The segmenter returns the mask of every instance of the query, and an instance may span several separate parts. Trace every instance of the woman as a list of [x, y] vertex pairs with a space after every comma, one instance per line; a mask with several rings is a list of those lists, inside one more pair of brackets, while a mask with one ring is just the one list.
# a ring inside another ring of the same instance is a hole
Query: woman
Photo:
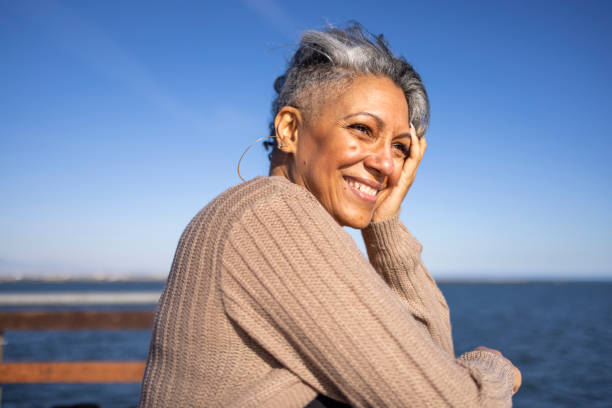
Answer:
[[[413, 406], [510, 406], [512, 391], [520, 386], [520, 373], [497, 351], [481, 348], [455, 359], [447, 303], [420, 260], [421, 247], [399, 220], [400, 205], [415, 178], [416, 170], [426, 148], [425, 134], [429, 109], [425, 89], [417, 73], [402, 59], [393, 57], [381, 37], [371, 41], [356, 24], [346, 30], [307, 31], [285, 74], [274, 81], [278, 96], [273, 105], [274, 114], [270, 177], [258, 178], [226, 190], [194, 217], [181, 237], [168, 281], [158, 308], [142, 390], [141, 406], [296, 407], [347, 404], [354, 406], [398, 407]], [[370, 261], [362, 255], [342, 226], [361, 228]]]

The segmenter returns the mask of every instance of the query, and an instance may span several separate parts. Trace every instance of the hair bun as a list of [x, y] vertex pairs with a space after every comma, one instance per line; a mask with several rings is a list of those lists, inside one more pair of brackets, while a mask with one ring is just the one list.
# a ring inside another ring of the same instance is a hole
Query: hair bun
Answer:
[[286, 75], [284, 74], [275, 79], [273, 86], [276, 92], [280, 94], [281, 91], [284, 84], [286, 80]]

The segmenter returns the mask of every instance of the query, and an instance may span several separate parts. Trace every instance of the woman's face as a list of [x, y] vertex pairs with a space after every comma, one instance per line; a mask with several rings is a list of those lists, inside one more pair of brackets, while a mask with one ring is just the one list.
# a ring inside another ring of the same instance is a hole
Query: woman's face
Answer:
[[356, 228], [363, 228], [369, 224], [377, 207], [397, 183], [410, 146], [410, 127], [408, 106], [403, 91], [387, 77], [363, 76], [356, 78], [346, 90], [319, 107], [317, 117], [309, 123], [301, 123], [297, 130], [297, 143], [290, 172], [290, 176], [295, 183], [302, 185], [311, 191], [340, 225]]

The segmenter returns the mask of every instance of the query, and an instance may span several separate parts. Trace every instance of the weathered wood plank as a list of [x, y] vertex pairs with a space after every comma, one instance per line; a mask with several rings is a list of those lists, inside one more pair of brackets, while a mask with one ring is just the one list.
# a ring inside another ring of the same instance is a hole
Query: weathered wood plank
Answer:
[[151, 329], [155, 312], [151, 311], [32, 311], [22, 311], [20, 312], [0, 312], [0, 331], [11, 330], [85, 330], [89, 329], [108, 330], [139, 329]]
[[0, 384], [31, 383], [131, 383], [140, 382], [144, 374], [145, 362], [141, 361], [120, 362], [106, 361], [104, 362], [17, 362], [0, 364]]

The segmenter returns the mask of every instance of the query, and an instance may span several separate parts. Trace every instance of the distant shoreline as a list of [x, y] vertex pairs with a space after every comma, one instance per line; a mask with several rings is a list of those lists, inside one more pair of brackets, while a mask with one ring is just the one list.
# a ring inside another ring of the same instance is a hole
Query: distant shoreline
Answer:
[[25, 277], [19, 276], [14, 277], [0, 277], [0, 283], [13, 282], [162, 282], [166, 281], [167, 276], [123, 276], [119, 277], [111, 276], [29, 276]]
[[[555, 277], [542, 277], [526, 278], [522, 276], [514, 278], [502, 277], [497, 278], [489, 277], [458, 277], [448, 278], [442, 277], [436, 278], [436, 282], [440, 284], [516, 284], [555, 283], [559, 284], [580, 283], [612, 283], [612, 278], [608, 278], [599, 276], [584, 276], [579, 278]], [[101, 282], [157, 282], [164, 283], [168, 276], [154, 275], [152, 276], [16, 276], [12, 277], [8, 276], [0, 277], [0, 284], [4, 283], [19, 282], [47, 282], [52, 283], [75, 282]]]

